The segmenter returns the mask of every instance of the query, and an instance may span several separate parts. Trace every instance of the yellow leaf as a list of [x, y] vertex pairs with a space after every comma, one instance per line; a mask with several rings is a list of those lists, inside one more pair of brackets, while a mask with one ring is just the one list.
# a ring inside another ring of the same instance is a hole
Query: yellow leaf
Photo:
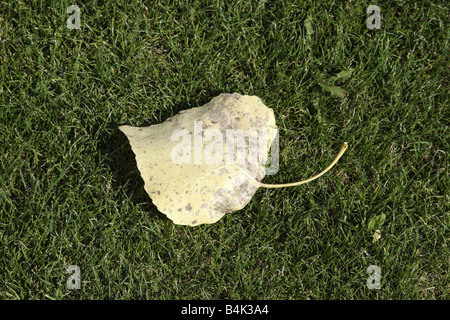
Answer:
[[158, 209], [176, 224], [189, 225], [209, 224], [214, 223], [227, 213], [242, 209], [251, 199], [259, 187], [274, 188], [299, 185], [315, 179], [330, 169], [347, 148], [345, 143], [335, 161], [321, 173], [307, 180], [289, 184], [269, 185], [259, 182], [265, 177], [265, 166], [270, 148], [277, 134], [277, 128], [273, 111], [264, 105], [260, 98], [253, 96], [245, 96], [236, 93], [219, 95], [203, 106], [183, 111], [162, 123], [142, 128], [124, 125], [119, 128], [127, 137], [135, 154], [137, 165], [145, 184], [145, 189]]
[[374, 243], [380, 240], [381, 238], [381, 231], [380, 229], [376, 229], [373, 235], [373, 241]]

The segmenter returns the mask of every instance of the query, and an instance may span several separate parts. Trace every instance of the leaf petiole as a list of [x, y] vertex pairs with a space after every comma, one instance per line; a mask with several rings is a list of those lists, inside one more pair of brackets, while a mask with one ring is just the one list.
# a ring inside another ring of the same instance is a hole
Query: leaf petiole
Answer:
[[266, 184], [259, 182], [252, 177], [246, 172], [243, 170], [246, 174], [250, 176], [253, 181], [260, 187], [269, 188], [277, 188], [292, 187], [307, 183], [312, 181], [318, 178], [324, 174], [332, 168], [337, 162], [347, 149], [348, 145], [346, 142], [344, 142], [338, 154], [331, 164], [322, 171], [316, 175], [305, 180], [300, 181], [292, 183], [278, 184]]

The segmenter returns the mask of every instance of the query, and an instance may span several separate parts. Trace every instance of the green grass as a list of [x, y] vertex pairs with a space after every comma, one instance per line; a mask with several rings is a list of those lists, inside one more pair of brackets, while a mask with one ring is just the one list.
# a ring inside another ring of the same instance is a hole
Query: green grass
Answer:
[[[366, 25], [368, 1], [297, 1], [288, 5], [285, 1], [190, 1], [129, 1], [85, 1], [76, 3], [48, 1], [0, 1], [0, 299], [432, 299], [450, 299], [449, 208], [449, 112], [448, 108], [449, 50], [448, 5], [443, 1], [390, 1], [380, 4], [382, 18], [381, 29], [368, 30]], [[177, 226], [156, 210], [145, 192], [126, 138], [116, 128], [122, 124], [142, 126], [158, 123], [184, 109], [202, 105], [224, 91], [258, 96], [274, 110], [280, 132], [280, 172], [263, 180], [268, 184], [302, 180], [325, 168], [346, 140], [350, 147], [332, 171], [314, 182], [291, 189], [259, 190], [245, 209], [225, 215], [217, 224], [195, 227]], [[65, 269], [70, 265], [81, 267], [81, 290], [67, 290]], [[73, 3], [81, 7], [81, 30], [68, 30], [66, 8]], [[369, 289], [366, 285], [369, 265], [381, 267], [381, 289]], [[344, 97], [329, 94], [324, 85], [337, 86], [346, 92]], [[350, 77], [332, 78], [341, 72], [353, 70]], [[374, 230], [381, 229], [381, 239], [373, 241]]]

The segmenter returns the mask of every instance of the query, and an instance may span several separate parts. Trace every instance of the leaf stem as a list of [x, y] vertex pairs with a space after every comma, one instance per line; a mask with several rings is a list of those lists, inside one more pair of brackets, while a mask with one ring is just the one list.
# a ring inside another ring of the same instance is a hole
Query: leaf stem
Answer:
[[338, 154], [331, 164], [321, 172], [314, 176], [302, 181], [292, 183], [278, 184], [266, 184], [258, 182], [255, 180], [259, 185], [260, 187], [269, 188], [280, 188], [297, 186], [303, 184], [307, 183], [314, 180], [318, 178], [324, 174], [332, 168], [337, 162], [347, 149], [348, 145], [345, 141]]

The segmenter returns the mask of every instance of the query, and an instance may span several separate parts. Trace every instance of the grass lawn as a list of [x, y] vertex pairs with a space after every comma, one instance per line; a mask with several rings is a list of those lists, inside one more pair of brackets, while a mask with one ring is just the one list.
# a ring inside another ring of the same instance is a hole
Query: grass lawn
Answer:
[[[447, 1], [386, 1], [380, 3], [381, 29], [367, 28], [367, 7], [376, 1], [221, 1], [125, 1], [0, 1], [0, 299], [450, 299], [449, 143], [449, 9]], [[202, 105], [224, 91], [258, 96], [274, 111], [280, 135], [280, 171], [262, 182], [281, 183], [305, 179], [324, 169], [332, 160], [345, 140], [350, 146], [336, 166], [319, 180], [289, 189], [259, 189], [245, 209], [228, 214], [215, 224], [195, 227], [175, 225], [155, 208], [146, 192], [126, 137], [118, 129], [119, 125], [149, 126], [163, 121], [182, 110]], [[81, 289], [68, 290], [66, 268], [72, 264], [80, 267]], [[67, 8], [74, 3], [81, 8], [81, 29], [69, 29]], [[368, 288], [369, 266], [378, 266], [381, 277], [379, 289]]]

